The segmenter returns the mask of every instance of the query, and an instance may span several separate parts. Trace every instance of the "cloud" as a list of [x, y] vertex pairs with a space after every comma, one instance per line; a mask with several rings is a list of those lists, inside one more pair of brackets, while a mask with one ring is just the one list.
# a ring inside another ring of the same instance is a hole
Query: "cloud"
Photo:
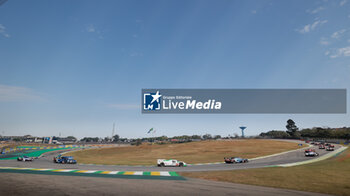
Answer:
[[91, 24], [86, 27], [86, 31], [92, 33], [96, 32], [96, 28], [94, 27], [95, 26]]
[[42, 101], [45, 99], [40, 96], [40, 95], [29, 88], [16, 86], [2, 85], [0, 83], [0, 102], [6, 102], [25, 101]]
[[350, 46], [342, 48], [340, 48], [336, 49], [335, 51], [331, 56], [330, 54], [330, 58], [346, 57], [350, 56]]
[[342, 30], [337, 31], [332, 34], [331, 37], [335, 39], [339, 39], [342, 35], [345, 31], [346, 33], [346, 29], [342, 29]]
[[11, 37], [10, 36], [6, 31], [6, 27], [1, 24], [0, 25], [0, 34], [7, 38]]
[[307, 10], [306, 12], [311, 14], [315, 14], [325, 9], [325, 8], [321, 6], [317, 8], [312, 10]]
[[317, 28], [315, 27], [321, 26], [329, 21], [325, 20], [316, 20], [314, 23], [305, 25], [302, 29], [297, 30], [299, 33], [304, 34], [309, 32], [315, 29]]
[[322, 37], [320, 41], [320, 44], [323, 45], [329, 45], [330, 43], [327, 39], [327, 38]]
[[140, 106], [141, 105], [135, 104], [108, 104], [107, 107], [115, 109], [127, 110], [140, 109], [141, 109]]
[[340, 2], [339, 5], [342, 6], [346, 4], [347, 2], [347, 0], [344, 0]]
[[91, 24], [87, 25], [85, 29], [86, 31], [86, 32], [97, 35], [97, 38], [100, 39], [104, 39], [104, 36], [102, 32], [101, 34], [101, 31], [96, 28], [95, 25]]

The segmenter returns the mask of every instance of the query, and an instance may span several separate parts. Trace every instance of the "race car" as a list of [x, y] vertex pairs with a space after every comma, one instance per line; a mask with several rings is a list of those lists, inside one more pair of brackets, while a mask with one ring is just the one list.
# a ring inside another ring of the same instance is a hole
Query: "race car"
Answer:
[[319, 149], [325, 149], [325, 145], [321, 144], [319, 145]]
[[77, 162], [78, 161], [74, 160], [72, 156], [66, 156], [58, 155], [58, 156], [53, 158], [53, 162], [55, 163], [70, 164], [76, 164]]
[[227, 164], [234, 163], [247, 163], [248, 161], [248, 159], [246, 159], [238, 157], [224, 157], [225, 164], [226, 162]]
[[35, 159], [33, 157], [23, 156], [20, 157], [19, 158], [18, 156], [17, 161], [25, 161], [23, 162], [28, 161], [32, 161]]
[[328, 145], [326, 149], [326, 151], [334, 151], [334, 147], [335, 149], [334, 145]]
[[185, 167], [188, 165], [185, 162], [176, 160], [174, 159], [157, 159], [157, 166], [160, 167], [164, 167], [168, 166], [173, 167]]
[[316, 151], [315, 153], [315, 149], [306, 149], [304, 153], [306, 157], [307, 156], [313, 156], [311, 157], [315, 156], [318, 156], [319, 155]]

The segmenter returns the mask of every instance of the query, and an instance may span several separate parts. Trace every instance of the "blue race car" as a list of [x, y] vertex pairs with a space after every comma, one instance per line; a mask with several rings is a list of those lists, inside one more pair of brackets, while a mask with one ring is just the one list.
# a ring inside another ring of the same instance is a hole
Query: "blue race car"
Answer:
[[226, 163], [230, 164], [231, 163], [247, 163], [248, 161], [248, 159], [246, 159], [238, 157], [230, 157], [232, 158], [228, 157], [226, 159], [226, 157], [224, 158], [225, 162]]
[[75, 164], [78, 162], [71, 156], [65, 156], [59, 155], [56, 157], [54, 157], [53, 162], [55, 163], [70, 164]]

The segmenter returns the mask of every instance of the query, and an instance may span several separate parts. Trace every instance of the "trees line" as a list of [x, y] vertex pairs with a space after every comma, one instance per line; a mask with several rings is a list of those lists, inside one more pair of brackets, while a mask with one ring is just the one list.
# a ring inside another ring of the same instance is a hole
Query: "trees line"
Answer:
[[291, 139], [312, 138], [322, 138], [337, 139], [341, 139], [350, 140], [350, 127], [334, 128], [315, 127], [313, 128], [307, 128], [300, 130], [296, 130], [292, 135], [287, 132], [288, 131], [271, 130], [273, 131], [264, 132], [259, 135], [262, 137], [266, 137], [280, 139]]
[[[339, 139], [350, 140], [350, 127], [335, 128], [323, 127], [306, 128], [301, 130], [300, 131], [296, 124], [292, 119], [287, 120], [286, 131], [274, 130], [266, 132], [262, 132], [258, 137], [253, 136], [248, 138], [264, 138], [289, 139], [316, 138], [333, 139]], [[134, 139], [120, 138], [119, 135], [115, 135], [111, 138], [106, 137], [105, 139], [94, 137], [95, 138], [86, 137], [80, 140], [82, 142], [126, 142], [139, 144], [143, 142], [162, 142], [166, 141], [175, 142], [185, 142], [203, 140], [220, 139], [224, 139], [239, 138], [237, 134], [235, 134], [235, 137], [227, 136], [229, 137], [222, 137], [219, 135], [204, 134], [206, 135], [191, 135], [193, 136], [186, 135], [170, 137], [165, 136], [155, 137], [150, 137]]]
[[149, 137], [133, 139], [124, 138], [120, 138], [119, 135], [114, 135], [113, 138], [107, 138], [109, 137], [104, 138], [94, 137], [85, 137], [80, 140], [82, 142], [134, 142], [138, 141], [145, 142], [164, 141], [179, 141], [179, 142], [183, 141], [202, 140], [214, 139], [218, 139], [222, 138], [221, 135], [216, 135], [207, 134], [203, 135], [186, 135], [170, 137], [165, 136], [153, 137]]

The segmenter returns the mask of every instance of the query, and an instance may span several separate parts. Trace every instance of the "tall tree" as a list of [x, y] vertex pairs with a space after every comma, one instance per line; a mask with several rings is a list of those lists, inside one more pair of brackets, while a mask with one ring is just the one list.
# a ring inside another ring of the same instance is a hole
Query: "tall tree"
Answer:
[[287, 132], [291, 137], [295, 138], [300, 137], [300, 133], [298, 133], [299, 128], [296, 126], [295, 122], [291, 119], [290, 118], [287, 122], [286, 129], [287, 127]]
[[71, 139], [75, 139], [73, 140], [77, 141], [77, 138], [73, 136], [67, 136], [67, 138]]
[[117, 134], [113, 136], [113, 141], [117, 142], [119, 139], [120, 138], [118, 134]]
[[212, 138], [211, 134], [206, 134], [201, 137], [205, 140], [213, 139]]

